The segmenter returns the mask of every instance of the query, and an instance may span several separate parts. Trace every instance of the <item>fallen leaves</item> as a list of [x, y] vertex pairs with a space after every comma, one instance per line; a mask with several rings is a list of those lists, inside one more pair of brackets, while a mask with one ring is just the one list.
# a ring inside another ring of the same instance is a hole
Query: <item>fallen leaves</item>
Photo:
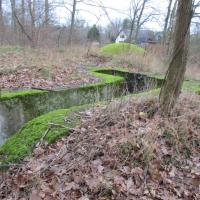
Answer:
[[[196, 120], [195, 116], [186, 115], [185, 119], [192, 128], [192, 132], [188, 126], [180, 127], [181, 123], [178, 123], [179, 118], [174, 117], [167, 119], [163, 119], [157, 112], [153, 117], [142, 119], [137, 116], [145, 102], [129, 101], [129, 103], [124, 102], [121, 106], [105, 106], [92, 109], [84, 113], [79, 113], [82, 117], [82, 124], [71, 131], [69, 136], [58, 141], [54, 144], [47, 146], [38, 146], [34, 151], [32, 157], [28, 158], [21, 168], [13, 168], [9, 170], [9, 175], [0, 186], [0, 199], [11, 199], [52, 200], [70, 200], [113, 200], [142, 199], [140, 200], [155, 199], [165, 200], [172, 199], [200, 199], [199, 189], [200, 183], [200, 151], [195, 142], [199, 140], [199, 135], [200, 127]], [[196, 102], [187, 98], [182, 100], [176, 109], [177, 113], [187, 113], [195, 110], [199, 110], [199, 96], [196, 96]], [[189, 157], [185, 154], [183, 150], [186, 146], [190, 148], [191, 152]], [[183, 138], [177, 137], [180, 130]], [[184, 112], [183, 105], [189, 107]], [[108, 109], [112, 107], [112, 112]], [[171, 131], [175, 132], [166, 132], [166, 130]], [[111, 113], [115, 113], [114, 117]]]
[[[82, 63], [87, 63], [90, 65], [86, 59], [83, 56], [78, 58], [80, 60], [74, 61], [70, 56], [69, 59], [67, 54], [63, 57], [63, 54], [59, 54], [59, 53], [52, 50], [46, 51], [48, 50], [37, 50], [33, 51], [29, 50], [15, 53], [10, 53], [0, 56], [0, 88], [5, 89], [20, 89], [27, 88], [50, 89], [67, 88], [76, 87], [84, 84], [93, 83], [99, 81], [99, 79], [91, 75], [85, 67], [83, 67]], [[65, 56], [68, 58], [66, 60]]]

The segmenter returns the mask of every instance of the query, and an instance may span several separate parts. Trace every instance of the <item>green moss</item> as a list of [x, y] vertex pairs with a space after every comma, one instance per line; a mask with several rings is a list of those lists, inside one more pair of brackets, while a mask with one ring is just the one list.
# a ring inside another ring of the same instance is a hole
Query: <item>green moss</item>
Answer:
[[197, 88], [195, 91], [196, 93], [200, 95], [200, 88]]
[[11, 91], [1, 92], [0, 101], [7, 100], [19, 97], [30, 95], [38, 95], [43, 94], [48, 92], [49, 91], [42, 90], [38, 90], [32, 89], [34, 90], [25, 90]]
[[188, 91], [194, 92], [198, 92], [198, 91], [200, 87], [200, 82], [198, 81], [186, 80], [188, 81], [184, 81], [183, 88], [183, 90]]
[[130, 52], [131, 53], [143, 54], [145, 51], [144, 49], [136, 45], [131, 44], [127, 43], [111, 43], [113, 44], [109, 44], [105, 46], [100, 49], [100, 53], [107, 55], [117, 55]]
[[[54, 111], [36, 118], [32, 120], [27, 123], [15, 134], [8, 139], [0, 148], [0, 164], [16, 163], [21, 161], [24, 157], [29, 155], [32, 151], [36, 143], [41, 139], [45, 132], [49, 129], [49, 131], [45, 139], [48, 143], [51, 143], [62, 136], [68, 134], [69, 129], [73, 127], [80, 121], [76, 114], [69, 122], [65, 122], [66, 117], [70, 118], [74, 112], [86, 109], [90, 105], [85, 105], [83, 106], [73, 107], [69, 109], [63, 109]], [[49, 123], [55, 124], [55, 126], [51, 126]]]

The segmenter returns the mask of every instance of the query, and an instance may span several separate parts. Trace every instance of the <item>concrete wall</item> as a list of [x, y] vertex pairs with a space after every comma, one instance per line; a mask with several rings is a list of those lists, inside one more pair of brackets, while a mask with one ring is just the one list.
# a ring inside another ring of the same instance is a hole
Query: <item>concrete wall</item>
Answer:
[[26, 95], [2, 101], [0, 101], [0, 144], [2, 144], [10, 135], [14, 133], [26, 122], [36, 117], [49, 112], [57, 109], [68, 108], [75, 106], [87, 104], [91, 104], [100, 101], [109, 100], [115, 97], [125, 95], [129, 92], [134, 93], [140, 92], [157, 87], [157, 83], [156, 79], [151, 78], [144, 75], [137, 74], [133, 74], [126, 72], [122, 72], [114, 70], [100, 70], [99, 73], [105, 73], [115, 75], [122, 76], [126, 79], [122, 80], [116, 81], [112, 83], [105, 83], [90, 85], [78, 88], [56, 91], [52, 91], [35, 95]]

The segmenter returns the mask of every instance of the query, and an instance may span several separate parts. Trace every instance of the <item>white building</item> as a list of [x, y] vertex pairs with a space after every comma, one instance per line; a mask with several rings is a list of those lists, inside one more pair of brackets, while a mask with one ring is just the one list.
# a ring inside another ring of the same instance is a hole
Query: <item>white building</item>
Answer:
[[116, 39], [115, 43], [116, 41], [116, 43], [125, 42], [128, 38], [128, 37], [124, 31], [121, 31], [117, 38]]

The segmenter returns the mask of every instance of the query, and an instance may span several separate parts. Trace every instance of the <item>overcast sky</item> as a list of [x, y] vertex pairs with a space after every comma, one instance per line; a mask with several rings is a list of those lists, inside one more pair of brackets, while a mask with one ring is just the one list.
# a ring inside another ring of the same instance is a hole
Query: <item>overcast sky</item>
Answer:
[[[102, 9], [93, 7], [87, 6], [83, 4], [79, 4], [78, 8], [81, 9], [78, 16], [83, 19], [84, 19], [91, 25], [96, 23], [99, 16], [101, 16], [101, 18], [98, 24], [103, 26], [109, 23], [109, 21]], [[113, 8], [114, 9], [109, 9], [107, 9], [110, 18], [113, 20], [117, 18], [122, 20], [127, 17], [127, 15], [131, 0], [100, 0], [103, 2], [104, 6], [110, 8], [108, 7]], [[151, 0], [151, 5], [161, 12], [161, 14], [165, 14], [167, 10], [167, 5], [168, 0]], [[163, 20], [164, 15], [161, 16], [158, 22], [150, 22], [145, 25], [146, 28], [150, 28], [154, 30], [162, 30], [163, 26]], [[58, 14], [59, 12], [60, 21], [64, 23], [66, 19], [66, 10], [64, 9], [59, 9]], [[117, 10], [112, 10], [115, 9]]]

